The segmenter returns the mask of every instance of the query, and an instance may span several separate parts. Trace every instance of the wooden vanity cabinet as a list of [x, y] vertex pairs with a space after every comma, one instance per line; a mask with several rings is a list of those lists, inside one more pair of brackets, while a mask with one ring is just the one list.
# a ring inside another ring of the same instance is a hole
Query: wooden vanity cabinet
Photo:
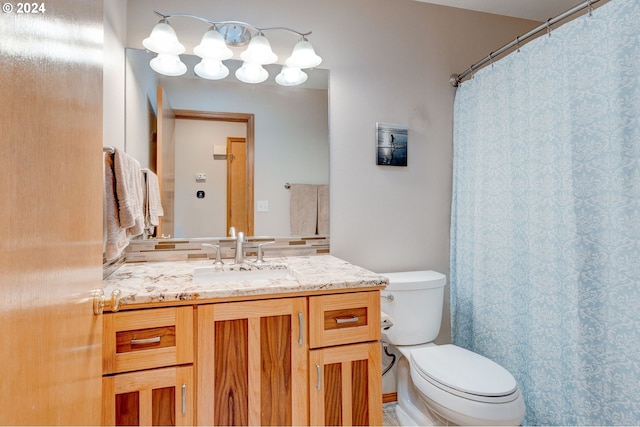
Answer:
[[131, 310], [104, 315], [103, 372], [103, 425], [204, 425], [215, 426], [252, 425], [382, 425], [380, 322], [379, 290], [322, 295], [202, 304], [192, 306]]
[[197, 424], [202, 425], [230, 426], [235, 425], [308, 425], [308, 339], [306, 335], [307, 301], [304, 297], [253, 301], [222, 303], [198, 306], [197, 361]]
[[309, 390], [310, 404], [310, 425], [382, 425], [382, 384], [380, 334], [380, 291], [368, 291], [343, 294], [324, 295], [309, 297], [310, 327], [310, 337], [311, 349], [309, 355], [310, 373]]
[[195, 396], [193, 358], [193, 307], [172, 307], [109, 313], [103, 316], [103, 400], [102, 425], [193, 425]]

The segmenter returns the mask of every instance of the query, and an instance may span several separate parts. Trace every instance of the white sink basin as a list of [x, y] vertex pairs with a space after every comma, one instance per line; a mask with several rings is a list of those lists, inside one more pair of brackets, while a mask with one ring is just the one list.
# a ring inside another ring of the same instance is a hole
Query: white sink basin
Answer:
[[275, 280], [280, 279], [295, 280], [292, 274], [285, 268], [246, 270], [239, 270], [225, 271], [212, 267], [198, 267], [193, 269], [193, 283], [210, 283], [233, 282], [238, 282], [264, 280]]

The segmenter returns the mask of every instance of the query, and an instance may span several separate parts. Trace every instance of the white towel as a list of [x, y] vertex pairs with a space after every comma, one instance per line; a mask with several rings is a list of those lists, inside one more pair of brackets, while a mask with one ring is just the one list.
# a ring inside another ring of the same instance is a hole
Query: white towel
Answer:
[[144, 211], [145, 215], [145, 228], [150, 235], [154, 235], [155, 228], [159, 223], [159, 217], [164, 215], [161, 203], [158, 178], [156, 174], [147, 170], [145, 173], [146, 177], [145, 194], [144, 198], [145, 200], [145, 207]]
[[104, 159], [104, 193], [103, 191], [104, 205], [105, 225], [106, 231], [104, 252], [106, 260], [111, 261], [119, 257], [122, 252], [127, 246], [129, 242], [126, 234], [126, 230], [120, 227], [118, 205], [115, 187], [114, 167], [112, 155], [107, 153], [103, 155]]
[[317, 186], [309, 184], [292, 184], [290, 188], [290, 222], [292, 235], [315, 235], [317, 230], [318, 201], [317, 192]]
[[128, 236], [137, 236], [143, 233], [144, 228], [142, 175], [139, 162], [119, 149], [116, 149], [114, 155], [114, 166], [115, 186], [117, 198], [119, 214], [120, 227], [127, 229]]

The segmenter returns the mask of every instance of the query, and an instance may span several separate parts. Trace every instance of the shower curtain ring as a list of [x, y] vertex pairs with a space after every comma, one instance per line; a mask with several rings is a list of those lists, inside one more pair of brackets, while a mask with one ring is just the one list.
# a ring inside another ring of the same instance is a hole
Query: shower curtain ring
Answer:
[[547, 33], [548, 37], [551, 37], [551, 31], [550, 24], [551, 18], [550, 18], [546, 21]]
[[588, 16], [591, 17], [593, 16], [593, 4], [592, 6], [593, 0], [588, 0]]
[[494, 67], [492, 55], [493, 55], [493, 52], [490, 52], [488, 56], [489, 60], [490, 63], [492, 68]]
[[517, 36], [516, 39], [517, 52], [520, 53], [520, 42], [519, 37], [521, 36]]

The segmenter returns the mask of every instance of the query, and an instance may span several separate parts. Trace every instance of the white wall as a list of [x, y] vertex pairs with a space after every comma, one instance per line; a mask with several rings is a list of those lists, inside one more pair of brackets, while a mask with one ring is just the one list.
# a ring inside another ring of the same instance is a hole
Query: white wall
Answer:
[[125, 109], [125, 148], [127, 153], [139, 161], [142, 168], [151, 168], [155, 173], [155, 165], [152, 165], [153, 161], [152, 151], [156, 148], [151, 142], [155, 137], [156, 128], [157, 98], [158, 75], [148, 66], [148, 62], [138, 56], [127, 53], [124, 70], [126, 76], [125, 81], [124, 99]]
[[[452, 108], [455, 91], [448, 83], [450, 74], [461, 72], [490, 52], [537, 25], [533, 22], [407, 0], [274, 0], [267, 2], [252, 0], [237, 0], [233, 2], [186, 0], [179, 3], [169, 0], [129, 0], [127, 46], [141, 48], [141, 43], [158, 19], [152, 11], [198, 14], [214, 20], [240, 20], [263, 26], [290, 26], [303, 31], [314, 31], [309, 39], [324, 61], [321, 67], [330, 69], [330, 158], [331, 248], [332, 254], [377, 272], [419, 269], [433, 269], [449, 274], [449, 238], [452, 173]], [[375, 166], [375, 125], [377, 121], [406, 124], [409, 128], [408, 167]], [[197, 43], [206, 28], [188, 20], [175, 20], [175, 28], [189, 51]], [[273, 35], [270, 39], [275, 52], [285, 59], [295, 40]], [[440, 342], [449, 339], [448, 312], [445, 312]]]
[[127, 7], [126, 0], [103, 0], [104, 6], [104, 40], [103, 51], [104, 55], [103, 76], [103, 146], [109, 146], [124, 149], [125, 132], [124, 125], [125, 116], [124, 107], [124, 88], [125, 76], [124, 71], [125, 57], [124, 50], [127, 26]]

